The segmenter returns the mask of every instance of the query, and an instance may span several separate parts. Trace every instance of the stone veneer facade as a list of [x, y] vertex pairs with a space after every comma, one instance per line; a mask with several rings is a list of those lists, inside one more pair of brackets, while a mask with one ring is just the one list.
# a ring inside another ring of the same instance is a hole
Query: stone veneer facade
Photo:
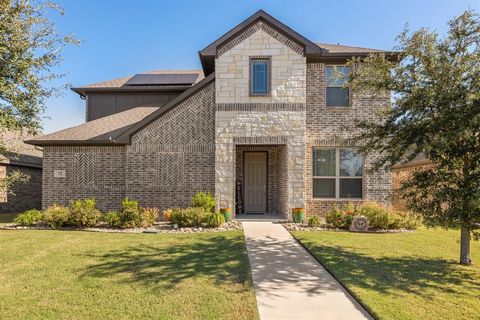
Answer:
[[[288, 218], [291, 207], [305, 207], [305, 139], [306, 129], [305, 125], [306, 81], [306, 59], [300, 46], [286, 38], [268, 25], [260, 21], [253, 25], [219, 49], [215, 64], [216, 75], [215, 158], [215, 194], [218, 207], [234, 207], [236, 178], [241, 179], [237, 153], [246, 150], [244, 146], [257, 147], [263, 146], [266, 151], [281, 148], [285, 161], [279, 160], [284, 164], [284, 168], [279, 167], [276, 176], [281, 179], [269, 180], [272, 185], [268, 185], [267, 201], [270, 213], [275, 213]], [[271, 62], [271, 91], [269, 96], [250, 96], [249, 84], [250, 59], [256, 57], [269, 57]], [[283, 181], [285, 190], [275, 187], [279, 180]], [[276, 201], [276, 205], [272, 204], [272, 199]]]

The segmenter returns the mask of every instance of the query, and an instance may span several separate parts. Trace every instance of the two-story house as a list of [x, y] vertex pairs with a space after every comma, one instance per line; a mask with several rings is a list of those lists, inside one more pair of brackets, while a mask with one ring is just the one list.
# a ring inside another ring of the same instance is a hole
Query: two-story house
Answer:
[[357, 153], [346, 127], [355, 125], [353, 120], [378, 117], [378, 110], [390, 106], [390, 96], [362, 96], [346, 87], [339, 73], [348, 74], [347, 60], [354, 56], [365, 56], [373, 52], [382, 52], [392, 56], [396, 53], [373, 49], [312, 42], [263, 11], [259, 11], [198, 52], [203, 70], [175, 71], [155, 71], [72, 89], [86, 99], [86, 123], [37, 138], [28, 142], [43, 147], [43, 207], [58, 203], [64, 204], [74, 198], [95, 197], [101, 210], [118, 208], [123, 197], [135, 198], [143, 205], [164, 208], [189, 206], [192, 195], [198, 191], [209, 191], [215, 194], [218, 207], [231, 207], [242, 213], [268, 213], [288, 218], [292, 208], [305, 208], [307, 215], [322, 214], [333, 206], [353, 202], [369, 201], [390, 202], [391, 173], [383, 171], [372, 173], [368, 171], [374, 157], [363, 157]]

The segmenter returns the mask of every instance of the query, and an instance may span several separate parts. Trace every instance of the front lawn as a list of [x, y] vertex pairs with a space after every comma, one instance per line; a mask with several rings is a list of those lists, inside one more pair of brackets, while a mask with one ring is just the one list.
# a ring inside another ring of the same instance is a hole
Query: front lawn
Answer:
[[191, 234], [122, 234], [63, 231], [0, 231], [0, 319], [253, 319], [258, 318], [245, 242], [241, 231], [217, 233]]
[[313, 253], [315, 257], [363, 302], [378, 319], [480, 319], [480, 243], [472, 240], [472, 259], [474, 264], [468, 267], [457, 264], [459, 252], [459, 231], [429, 230], [423, 228], [413, 233], [393, 234], [365, 234], [342, 232], [322, 232], [300, 231], [292, 232], [297, 239]]

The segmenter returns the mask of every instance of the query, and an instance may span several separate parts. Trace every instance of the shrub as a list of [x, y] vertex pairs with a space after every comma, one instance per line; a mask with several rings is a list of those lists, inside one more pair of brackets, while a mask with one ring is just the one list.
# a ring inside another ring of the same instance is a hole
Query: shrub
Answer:
[[43, 216], [42, 212], [36, 209], [32, 209], [24, 212], [16, 217], [14, 221], [15, 223], [28, 226], [33, 225], [38, 223], [42, 220], [42, 216]]
[[319, 227], [321, 225], [321, 221], [320, 217], [316, 216], [311, 216], [308, 220], [308, 226], [311, 227]]
[[104, 215], [102, 220], [110, 226], [115, 228], [120, 226], [120, 213], [117, 211], [109, 211]]
[[131, 228], [140, 227], [142, 224], [142, 219], [139, 207], [138, 205], [138, 201], [132, 200], [125, 198], [122, 202], [122, 208], [119, 215], [120, 222], [119, 223], [119, 227], [124, 228]]
[[353, 219], [354, 213], [347, 212], [341, 211], [338, 207], [334, 207], [331, 211], [327, 213], [325, 217], [327, 225], [328, 225], [335, 228], [344, 229], [348, 229]]
[[192, 207], [199, 207], [203, 208], [205, 212], [213, 212], [215, 207], [215, 200], [211, 193], [210, 192], [204, 193], [206, 192], [197, 192], [192, 198], [191, 205], [192, 203]]
[[409, 230], [413, 230], [417, 229], [417, 227], [421, 225], [421, 217], [418, 215], [414, 214], [410, 212], [400, 211], [395, 211], [394, 214], [398, 216], [399, 220], [399, 228], [403, 228]]
[[43, 221], [49, 226], [53, 228], [56, 228], [67, 225], [70, 220], [70, 211], [68, 207], [66, 207], [58, 205], [52, 205], [45, 210], [43, 216]]
[[159, 211], [158, 208], [153, 207], [151, 208], [141, 208], [141, 222], [142, 226], [147, 227], [152, 226], [155, 222], [159, 215]]
[[176, 224], [181, 227], [194, 227], [199, 226], [205, 221], [207, 213], [205, 212], [203, 208], [199, 207], [190, 207], [190, 208], [174, 210], [172, 213], [171, 218], [172, 222]]
[[207, 220], [207, 224], [208, 226], [213, 228], [222, 226], [225, 222], [225, 218], [224, 215], [219, 212], [215, 212], [208, 215]]
[[368, 218], [369, 222], [369, 227], [373, 229], [387, 229], [391, 226], [394, 227], [395, 223], [394, 218], [389, 216], [389, 210], [385, 207], [377, 203], [372, 202], [368, 202], [363, 204], [357, 208], [357, 214], [362, 215]]
[[175, 210], [179, 210], [177, 209], [166, 209], [168, 210], [164, 210], [162, 213], [163, 218], [165, 221], [172, 222], [171, 219], [172, 214]]
[[75, 201], [70, 203], [70, 219], [69, 223], [76, 226], [87, 227], [91, 227], [97, 225], [101, 218], [101, 212], [95, 208], [96, 202], [94, 198], [88, 198], [83, 200], [79, 199]]

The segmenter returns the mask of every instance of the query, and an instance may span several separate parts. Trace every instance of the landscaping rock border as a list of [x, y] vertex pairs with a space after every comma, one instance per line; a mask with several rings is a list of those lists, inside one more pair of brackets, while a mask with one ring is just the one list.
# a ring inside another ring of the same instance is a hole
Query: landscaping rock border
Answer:
[[326, 225], [318, 227], [310, 227], [306, 224], [300, 224], [292, 222], [281, 223], [288, 231], [335, 231], [340, 232], [363, 233], [404, 233], [413, 232], [416, 230], [400, 229], [394, 229], [386, 230], [382, 229], [378, 230], [356, 231], [352, 231], [343, 229], [333, 228], [327, 227]]
[[43, 225], [28, 226], [24, 226], [17, 224], [6, 224], [0, 226], [0, 230], [51, 230], [74, 231], [104, 232], [107, 233], [150, 233], [154, 234], [167, 233], [201, 233], [233, 231], [243, 229], [240, 221], [232, 220], [234, 221], [227, 222], [220, 227], [216, 228], [201, 227], [177, 228], [172, 224], [168, 222], [157, 222], [153, 227], [146, 228], [117, 229], [104, 226], [83, 228], [79, 227], [63, 227], [54, 229], [42, 224]]

